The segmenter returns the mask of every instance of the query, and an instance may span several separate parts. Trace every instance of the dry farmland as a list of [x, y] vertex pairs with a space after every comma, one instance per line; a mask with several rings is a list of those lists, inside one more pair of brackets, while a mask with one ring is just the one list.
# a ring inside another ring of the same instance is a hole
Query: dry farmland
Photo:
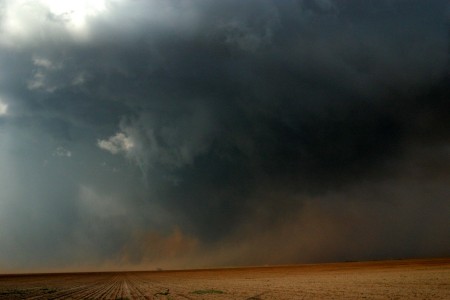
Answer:
[[450, 259], [443, 259], [361, 262], [248, 268], [176, 271], [131, 272], [16, 275], [0, 275], [0, 299], [245, 299], [249, 300], [266, 299], [450, 299]]

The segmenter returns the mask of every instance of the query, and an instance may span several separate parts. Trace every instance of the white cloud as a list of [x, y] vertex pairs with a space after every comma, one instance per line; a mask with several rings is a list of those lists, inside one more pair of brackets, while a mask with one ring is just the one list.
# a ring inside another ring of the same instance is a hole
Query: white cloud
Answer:
[[[95, 36], [98, 29], [108, 27], [110, 31], [114, 32], [114, 36], [119, 35], [127, 36], [144, 24], [154, 27], [175, 27], [189, 32], [198, 22], [198, 11], [202, 4], [196, 4], [191, 1], [169, 1], [151, 0], [137, 1], [113, 0], [0, 0], [0, 45], [16, 48], [25, 45], [29, 46], [49, 40], [53, 43], [59, 41], [74, 40], [80, 42], [89, 42]], [[105, 39], [104, 31], [100, 29], [100, 38]]]
[[215, 127], [209, 111], [195, 106], [190, 113], [177, 118], [177, 122], [169, 125], [165, 124], [159, 124], [156, 117], [149, 114], [144, 114], [138, 119], [129, 121], [123, 120], [120, 125], [120, 131], [107, 139], [101, 139], [97, 140], [97, 146], [102, 149], [114, 154], [122, 154], [126, 158], [135, 163], [141, 170], [145, 177], [148, 170], [157, 165], [165, 166], [169, 170], [176, 169], [193, 163], [195, 157], [207, 151], [211, 142], [210, 136]]
[[95, 16], [101, 13], [106, 10], [106, 5], [105, 0], [75, 0], [71, 1], [49, 0], [41, 0], [42, 3], [57, 17], [61, 18], [68, 23], [67, 25], [75, 29], [81, 29], [86, 26], [86, 22], [89, 17]]
[[73, 37], [83, 38], [89, 33], [89, 20], [105, 12], [107, 7], [107, 0], [75, 0], [71, 1], [49, 0], [37, 0], [33, 1], [25, 0], [6, 0], [1, 4], [2, 16], [0, 23], [2, 34], [0, 38], [0, 43], [15, 47], [18, 42], [25, 42], [33, 40], [41, 36], [41, 32], [45, 32], [51, 35], [59, 34], [64, 36], [68, 33]]
[[69, 150], [61, 146], [58, 146], [53, 153], [53, 156], [64, 157], [68, 157], [69, 159], [72, 155], [72, 152]]
[[98, 139], [97, 144], [100, 148], [110, 152], [110, 153], [114, 154], [123, 153], [127, 153], [131, 151], [134, 147], [134, 144], [131, 138], [121, 132], [120, 132], [106, 140], [99, 140]]
[[122, 124], [121, 125], [121, 131], [112, 136], [107, 139], [101, 140], [102, 139], [97, 140], [97, 145], [98, 147], [111, 153], [112, 154], [123, 154], [125, 158], [126, 158], [135, 163], [140, 169], [142, 173], [144, 182], [147, 182], [147, 170], [149, 166], [149, 161], [151, 157], [151, 151], [145, 151], [144, 146], [142, 140], [144, 138], [136, 128], [132, 127], [128, 127]]
[[67, 86], [80, 86], [84, 84], [88, 77], [85, 71], [79, 71], [73, 74], [64, 65], [61, 61], [61, 59], [50, 59], [40, 56], [36, 56], [32, 59], [34, 67], [32, 74], [32, 77], [28, 80], [27, 85], [28, 89], [33, 90], [42, 90], [51, 93]]
[[27, 87], [31, 90], [42, 89], [48, 92], [54, 92], [57, 88], [57, 86], [50, 84], [47, 77], [43, 72], [39, 71], [38, 71], [34, 73], [32, 78], [28, 83]]
[[52, 73], [62, 69], [62, 64], [54, 62], [46, 58], [40, 57], [33, 57], [33, 63], [36, 68], [33, 74], [33, 76], [28, 82], [27, 87], [31, 90], [39, 89], [44, 90], [51, 93], [61, 87], [54, 81], [56, 80], [51, 80]]
[[60, 64], [56, 64], [48, 59], [41, 57], [34, 57], [33, 60], [33, 64], [38, 67], [42, 67], [42, 68], [50, 70], [58, 69], [62, 68]]
[[0, 101], [0, 116], [5, 115], [7, 114], [8, 110], [8, 105]]

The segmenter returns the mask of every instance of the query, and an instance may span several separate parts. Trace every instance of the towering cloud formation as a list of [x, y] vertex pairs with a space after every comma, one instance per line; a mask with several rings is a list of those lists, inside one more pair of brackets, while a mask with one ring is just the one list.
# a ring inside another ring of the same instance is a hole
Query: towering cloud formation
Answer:
[[318, 0], [280, 1], [91, 1], [81, 4], [62, 4], [52, 1], [7, 1], [0, 2], [0, 244], [0, 271], [107, 268], [167, 268], [322, 261], [446, 255], [450, 252], [449, 147], [448, 2], [441, 0], [425, 1], [358, 1]]

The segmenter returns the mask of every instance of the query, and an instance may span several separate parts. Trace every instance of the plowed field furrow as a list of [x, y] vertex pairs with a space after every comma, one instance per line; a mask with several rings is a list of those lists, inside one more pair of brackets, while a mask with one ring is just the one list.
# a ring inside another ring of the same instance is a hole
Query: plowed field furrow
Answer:
[[144, 291], [150, 286], [152, 286], [156, 284], [152, 281], [146, 280], [140, 276], [132, 275], [131, 275], [129, 279], [139, 291]]
[[111, 284], [105, 291], [102, 295], [98, 295], [96, 299], [115, 299], [120, 298], [120, 295], [124, 278], [124, 276], [122, 275], [118, 275]]
[[119, 276], [115, 282], [110, 287], [100, 298], [103, 299], [115, 299], [120, 297], [118, 295], [120, 294], [121, 284], [122, 280], [123, 280], [121, 276]]
[[150, 285], [151, 284], [150, 282], [143, 279], [142, 277], [134, 275], [130, 275], [127, 279], [128, 281], [133, 283], [133, 287], [143, 293], [142, 291], [146, 289], [146, 287]]
[[79, 288], [75, 290], [69, 290], [71, 291], [64, 290], [55, 297], [50, 297], [46, 299], [52, 300], [61, 299], [87, 299], [86, 296], [88, 296], [94, 290], [99, 286], [97, 285], [92, 285], [80, 288]]
[[45, 298], [46, 299], [52, 300], [59, 299], [89, 299], [85, 297], [88, 296], [92, 293], [91, 292], [103, 286], [108, 279], [102, 278], [91, 284], [86, 284], [78, 286], [74, 288], [71, 288], [63, 290], [54, 294], [49, 297]]
[[114, 289], [113, 296], [114, 294], [115, 299], [119, 299], [123, 296], [121, 296], [122, 290], [122, 284], [117, 284]]
[[122, 298], [126, 298], [128, 299], [132, 298], [129, 285], [128, 284], [126, 280], [124, 280], [122, 285], [122, 289], [123, 295], [122, 293]]
[[130, 276], [127, 276], [126, 280], [130, 290], [132, 300], [133, 299], [150, 299], [150, 296], [145, 294], [142, 290], [138, 287], [139, 283], [137, 280]]
[[69, 295], [78, 291], [82, 291], [88, 289], [90, 288], [88, 287], [94, 286], [98, 284], [98, 281], [97, 283], [82, 285], [77, 285], [77, 286], [66, 289], [61, 290], [51, 294], [52, 295], [38, 295], [25, 298], [26, 299], [30, 300], [39, 299], [57, 299], [66, 295]]
[[87, 291], [83, 294], [79, 294], [77, 295], [78, 299], [106, 299], [101, 296], [105, 294], [115, 285], [117, 281], [117, 279], [113, 278], [108, 281], [103, 283], [102, 285]]
[[91, 296], [94, 299], [108, 299], [112, 298], [114, 293], [113, 292], [116, 286], [120, 284], [121, 277], [119, 276], [114, 276], [111, 280], [105, 283], [102, 288], [95, 291]]
[[117, 299], [122, 298], [121, 293], [122, 295], [122, 288], [124, 277], [123, 275], [118, 275], [120, 276], [115, 277], [113, 282], [111, 282], [107, 289], [106, 288], [102, 294], [97, 294], [95, 299]]
[[115, 286], [114, 293], [111, 295], [112, 299], [118, 299], [125, 298], [124, 293], [124, 285], [123, 287], [124, 278], [122, 277], [119, 283], [118, 281]]

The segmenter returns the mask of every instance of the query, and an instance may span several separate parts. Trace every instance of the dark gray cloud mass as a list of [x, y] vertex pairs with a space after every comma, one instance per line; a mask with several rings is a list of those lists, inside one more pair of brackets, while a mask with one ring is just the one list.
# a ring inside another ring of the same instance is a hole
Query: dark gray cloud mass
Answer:
[[1, 0], [0, 5], [0, 246], [0, 272], [68, 270], [174, 268], [435, 256], [450, 255], [450, 173], [449, 8], [447, 1], [392, 0], [362, 1], [318, 0], [255, 1], [156, 1], [96, 0], [82, 5], [76, 2]]

